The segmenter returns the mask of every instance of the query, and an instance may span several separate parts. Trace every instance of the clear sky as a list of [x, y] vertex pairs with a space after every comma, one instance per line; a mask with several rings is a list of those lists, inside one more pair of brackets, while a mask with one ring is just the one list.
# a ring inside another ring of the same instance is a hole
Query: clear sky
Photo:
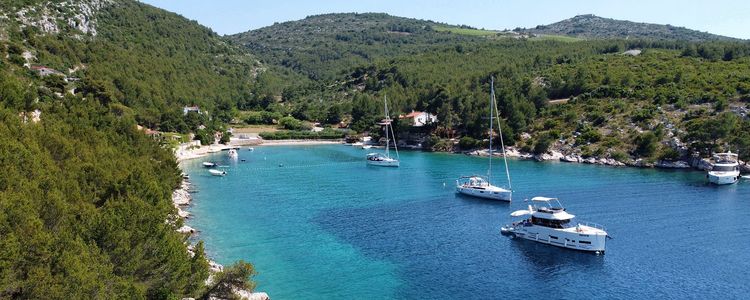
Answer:
[[641, 22], [667, 24], [739, 38], [750, 39], [750, 1], [713, 0], [709, 1], [685, 0], [621, 0], [617, 1], [593, 0], [538, 0], [530, 1], [512, 0], [508, 1], [474, 0], [432, 0], [324, 0], [320, 1], [286, 0], [141, 0], [146, 3], [177, 13], [211, 28], [220, 34], [232, 34], [268, 26], [274, 23], [301, 19], [310, 15], [339, 12], [383, 12], [397, 16], [431, 20], [458, 25], [463, 24], [485, 29], [512, 29], [516, 27], [532, 27], [555, 22], [581, 14], [593, 14], [604, 17]]

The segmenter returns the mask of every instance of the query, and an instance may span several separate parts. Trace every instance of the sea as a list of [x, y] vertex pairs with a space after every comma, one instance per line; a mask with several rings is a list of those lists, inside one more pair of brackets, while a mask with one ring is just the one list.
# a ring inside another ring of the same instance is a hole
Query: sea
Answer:
[[[200, 231], [193, 239], [203, 240], [209, 257], [226, 266], [240, 259], [254, 264], [258, 291], [267, 292], [272, 299], [602, 299], [676, 298], [681, 299], [747, 299], [750, 294], [750, 179], [726, 186], [708, 185], [704, 172], [613, 167], [557, 162], [539, 162], [513, 159], [508, 161], [514, 198], [511, 203], [465, 197], [455, 194], [455, 180], [462, 175], [487, 175], [489, 159], [458, 154], [400, 151], [400, 168], [367, 166], [364, 155], [372, 151], [344, 145], [320, 145], [312, 146], [270, 146], [240, 149], [237, 161], [229, 158], [225, 152], [181, 163], [195, 187], [188, 225]], [[613, 239], [607, 241], [606, 253], [598, 255], [501, 236], [500, 227], [511, 222], [510, 212], [528, 207], [533, 196], [556, 197], [578, 219], [603, 224]], [[494, 185], [508, 185], [502, 159], [493, 159], [492, 178]], [[216, 161], [227, 174], [224, 178], [212, 176], [200, 165], [204, 161]]]

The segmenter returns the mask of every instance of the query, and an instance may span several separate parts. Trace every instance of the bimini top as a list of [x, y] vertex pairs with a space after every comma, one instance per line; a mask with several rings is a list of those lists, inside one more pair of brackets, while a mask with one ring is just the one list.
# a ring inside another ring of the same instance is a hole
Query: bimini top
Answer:
[[534, 197], [531, 199], [532, 201], [543, 202], [547, 202], [555, 200], [559, 200], [556, 198], [545, 197], [541, 197], [537, 196], [539, 197]]
[[532, 216], [538, 218], [553, 220], [569, 220], [575, 218], [575, 216], [561, 209], [556, 209], [552, 210], [546, 209], [541, 209], [533, 212]]

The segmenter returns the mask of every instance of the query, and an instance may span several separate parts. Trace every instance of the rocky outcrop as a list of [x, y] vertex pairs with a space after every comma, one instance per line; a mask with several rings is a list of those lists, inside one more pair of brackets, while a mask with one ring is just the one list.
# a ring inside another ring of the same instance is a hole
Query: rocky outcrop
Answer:
[[581, 163], [583, 159], [580, 155], [574, 154], [569, 154], [571, 155], [567, 155], [560, 158], [560, 161], [566, 162], [577, 163]]
[[686, 169], [691, 168], [690, 164], [688, 162], [684, 161], [675, 161], [659, 160], [654, 166], [659, 168], [680, 169]]
[[554, 160], [558, 161], [565, 156], [561, 153], [556, 151], [549, 151], [551, 152], [535, 155], [534, 158], [535, 160], [540, 161]]

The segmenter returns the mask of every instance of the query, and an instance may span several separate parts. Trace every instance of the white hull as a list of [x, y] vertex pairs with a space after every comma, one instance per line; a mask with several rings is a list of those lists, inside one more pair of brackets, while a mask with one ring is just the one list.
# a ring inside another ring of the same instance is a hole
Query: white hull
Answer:
[[592, 227], [581, 225], [577, 228], [572, 228], [560, 229], [533, 225], [527, 226], [521, 225], [517, 225], [510, 228], [504, 228], [503, 233], [510, 235], [516, 238], [520, 238], [532, 241], [564, 248], [592, 252], [605, 253], [607, 234], [601, 230]]
[[707, 176], [709, 181], [714, 184], [721, 185], [733, 184], [737, 182], [740, 176], [740, 172], [714, 172], [710, 171]]
[[210, 174], [214, 176], [225, 176], [227, 172], [218, 170], [211, 169], [213, 170], [209, 170]]
[[370, 165], [376, 166], [391, 167], [399, 167], [399, 161], [397, 160], [367, 160], [367, 164]]
[[511, 191], [501, 188], [493, 186], [483, 188], [469, 187], [465, 187], [460, 185], [456, 187], [456, 192], [464, 195], [482, 198], [495, 200], [506, 201], [511, 201]]

